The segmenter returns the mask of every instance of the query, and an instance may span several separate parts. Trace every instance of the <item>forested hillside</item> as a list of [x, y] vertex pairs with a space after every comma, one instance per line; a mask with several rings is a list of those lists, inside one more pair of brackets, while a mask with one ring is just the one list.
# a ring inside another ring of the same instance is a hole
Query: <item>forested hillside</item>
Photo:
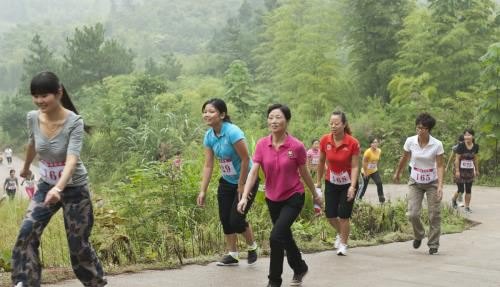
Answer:
[[[109, 264], [178, 260], [218, 252], [223, 246], [217, 212], [214, 183], [211, 187], [211, 203], [205, 211], [195, 206], [203, 164], [203, 135], [207, 128], [201, 119], [201, 106], [207, 99], [218, 97], [227, 101], [231, 118], [245, 133], [251, 151], [259, 138], [268, 134], [265, 111], [270, 104], [281, 101], [292, 108], [290, 132], [309, 146], [311, 141], [329, 132], [328, 121], [332, 111], [340, 109], [346, 112], [353, 134], [366, 149], [370, 135], [380, 138], [383, 156], [379, 166], [384, 182], [389, 182], [399, 158], [405, 138], [415, 134], [415, 116], [428, 111], [438, 120], [432, 134], [443, 142], [447, 160], [458, 136], [468, 127], [476, 130], [475, 141], [480, 145], [479, 184], [500, 185], [500, 9], [498, 1], [484, 0], [261, 0], [200, 0], [28, 1], [0, 0], [0, 150], [7, 144], [16, 146], [20, 154], [26, 142], [26, 112], [34, 108], [28, 91], [30, 79], [41, 70], [53, 70], [59, 75], [93, 133], [86, 135], [82, 158], [88, 169], [93, 188], [99, 201], [96, 224], [99, 231], [95, 239], [100, 256]], [[383, 206], [379, 215], [368, 205], [361, 206], [374, 221], [391, 219], [376, 225], [390, 230], [406, 228], [396, 221], [405, 217], [405, 203], [399, 203], [396, 215]], [[258, 235], [267, 238], [270, 222], [262, 220], [264, 201], [262, 197], [252, 218], [262, 230]], [[306, 221], [301, 234], [315, 234], [329, 240], [333, 235], [324, 233], [322, 227]], [[181, 172], [172, 168], [171, 161], [177, 152], [181, 152], [184, 164]], [[377, 233], [356, 227], [351, 234], [364, 239]], [[68, 265], [57, 258], [67, 258], [58, 254], [52, 266]], [[159, 152], [166, 156], [167, 163], [157, 162]], [[449, 168], [445, 181], [451, 182], [452, 176]]]

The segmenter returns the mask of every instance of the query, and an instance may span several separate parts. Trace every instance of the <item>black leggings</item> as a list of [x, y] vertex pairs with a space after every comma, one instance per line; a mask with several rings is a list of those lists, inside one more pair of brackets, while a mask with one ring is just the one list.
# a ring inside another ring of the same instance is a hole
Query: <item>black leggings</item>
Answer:
[[257, 193], [259, 184], [259, 180], [258, 179], [252, 189], [244, 214], [239, 213], [237, 210], [237, 205], [239, 201], [237, 189], [238, 185], [230, 183], [221, 177], [219, 181], [218, 192], [218, 196], [219, 216], [223, 229], [225, 235], [237, 233], [243, 233], [248, 226], [248, 222], [246, 220], [246, 215], [251, 207]]
[[283, 271], [283, 263], [286, 249], [287, 260], [289, 265], [296, 274], [302, 273], [308, 270], [308, 268], [294, 239], [292, 233], [291, 226], [295, 221], [299, 215], [304, 204], [305, 197], [304, 193], [296, 193], [284, 201], [277, 202], [266, 199], [273, 226], [270, 236], [270, 268], [268, 277], [270, 281], [281, 286], [282, 280], [281, 276]]
[[471, 182], [467, 182], [469, 183], [457, 183], [458, 191], [458, 193], [464, 193], [464, 189], [466, 194], [471, 194], [472, 186], [473, 183]]
[[383, 203], [384, 201], [385, 203], [385, 197], [384, 197], [382, 181], [378, 172], [378, 171], [375, 172], [367, 176], [363, 176], [363, 188], [361, 191], [359, 198], [362, 199], [366, 191], [370, 178], [372, 178], [375, 183], [377, 187], [377, 191], [379, 199], [379, 202]]

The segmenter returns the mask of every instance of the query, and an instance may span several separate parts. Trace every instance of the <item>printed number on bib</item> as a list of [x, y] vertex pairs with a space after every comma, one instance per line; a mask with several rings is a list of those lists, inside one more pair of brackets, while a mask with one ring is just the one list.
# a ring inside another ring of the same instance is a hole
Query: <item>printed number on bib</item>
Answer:
[[[49, 162], [41, 160], [39, 163], [40, 175], [43, 180], [44, 181], [49, 184], [54, 185], [58, 182], [62, 175], [63, 170], [65, 166], [65, 162]], [[71, 179], [67, 182], [68, 184], [72, 183], [72, 181]]]
[[433, 169], [422, 169], [414, 167], [413, 167], [411, 171], [411, 178], [415, 180], [418, 183], [424, 184], [432, 182], [436, 180], [437, 178], [436, 170], [432, 168]]
[[344, 171], [340, 173], [336, 173], [332, 171], [330, 173], [330, 182], [337, 185], [341, 185], [350, 184], [351, 182], [350, 176], [349, 175], [347, 171]]
[[371, 170], [377, 169], [377, 163], [368, 163], [367, 168]]
[[222, 174], [226, 176], [232, 176], [237, 175], [236, 169], [235, 168], [231, 160], [225, 160], [221, 159], [220, 162], [220, 166]]
[[461, 160], [460, 164], [460, 168], [465, 169], [472, 169], [474, 168], [474, 164], [472, 160]]
[[316, 165], [319, 163], [319, 158], [317, 157], [312, 157], [311, 162], [311, 164]]

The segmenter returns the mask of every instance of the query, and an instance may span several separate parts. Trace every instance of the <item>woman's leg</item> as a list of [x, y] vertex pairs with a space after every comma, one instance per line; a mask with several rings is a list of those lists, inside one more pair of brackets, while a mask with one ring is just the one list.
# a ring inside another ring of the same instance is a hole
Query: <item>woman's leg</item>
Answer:
[[385, 198], [383, 190], [383, 186], [382, 181], [380, 175], [378, 171], [376, 171], [376, 172], [371, 175], [370, 175], [373, 179], [377, 187], [377, 192], [380, 204], [385, 202]]
[[226, 247], [229, 252], [237, 252], [237, 235], [235, 231], [231, 225], [231, 215], [233, 207], [234, 201], [237, 200], [237, 185], [228, 182], [222, 178], [220, 178], [219, 182], [217, 198], [218, 198], [219, 216], [223, 230], [225, 235], [226, 243]]
[[44, 201], [49, 188], [48, 184], [41, 183], [38, 191], [28, 207], [25, 217], [23, 221], [14, 247], [12, 253], [12, 270], [11, 277], [14, 285], [20, 282], [25, 286], [31, 286], [38, 287], [41, 283], [41, 266], [39, 256], [39, 251], [40, 239], [44, 229], [47, 225], [52, 217], [57, 211], [61, 207], [60, 203], [48, 206], [44, 205]]
[[471, 196], [472, 186], [473, 183], [471, 182], [467, 182], [469, 183], [464, 183], [465, 187], [465, 207], [470, 207]]
[[294, 273], [299, 274], [307, 271], [307, 267], [295, 242], [292, 235], [291, 226], [301, 212], [304, 202], [304, 194], [296, 194], [283, 202], [274, 202], [266, 199], [273, 224], [273, 228], [270, 237], [270, 248], [271, 246], [269, 280], [275, 283], [281, 284], [282, 280], [281, 277], [283, 269], [284, 250], [286, 250], [287, 259], [290, 266], [294, 271]]
[[64, 220], [70, 255], [73, 270], [77, 278], [81, 281], [84, 286], [98, 287], [105, 286], [107, 282], [104, 276], [104, 272], [101, 264], [89, 240], [94, 221], [92, 205], [89, 192], [87, 185], [75, 187], [67, 187], [63, 192], [62, 202], [64, 214]]

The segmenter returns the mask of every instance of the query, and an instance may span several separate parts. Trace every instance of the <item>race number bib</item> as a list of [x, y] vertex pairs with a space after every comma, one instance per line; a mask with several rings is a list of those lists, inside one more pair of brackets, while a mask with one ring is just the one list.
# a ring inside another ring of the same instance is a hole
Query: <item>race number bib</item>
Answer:
[[316, 165], [320, 164], [319, 163], [319, 157], [312, 157], [311, 160], [311, 164]]
[[235, 168], [231, 160], [223, 159], [222, 159], [218, 162], [220, 162], [220, 166], [222, 174], [225, 176], [233, 176], [237, 175], [236, 169]]
[[[42, 179], [42, 180], [51, 185], [55, 185], [60, 179], [64, 168], [65, 166], [65, 162], [49, 162], [41, 160], [39, 163], [40, 175]], [[71, 184], [72, 182], [71, 177], [67, 183], [67, 184]]]
[[7, 188], [5, 189], [11, 190], [15, 190], [17, 189], [16, 182], [14, 181], [9, 181], [7, 185]]
[[344, 185], [352, 183], [349, 175], [347, 171], [344, 171], [340, 173], [336, 173], [332, 171], [330, 171], [330, 182], [337, 185]]
[[473, 160], [461, 160], [460, 164], [460, 168], [465, 169], [473, 169], [474, 167], [474, 165]]
[[368, 162], [367, 168], [371, 170], [377, 169], [377, 164], [375, 161], [374, 163], [370, 162], [369, 164]]
[[423, 184], [426, 184], [435, 181], [437, 178], [437, 174], [435, 169], [434, 168], [428, 169], [422, 169], [414, 167], [413, 167], [411, 171], [411, 178], [415, 180], [415, 182]]

